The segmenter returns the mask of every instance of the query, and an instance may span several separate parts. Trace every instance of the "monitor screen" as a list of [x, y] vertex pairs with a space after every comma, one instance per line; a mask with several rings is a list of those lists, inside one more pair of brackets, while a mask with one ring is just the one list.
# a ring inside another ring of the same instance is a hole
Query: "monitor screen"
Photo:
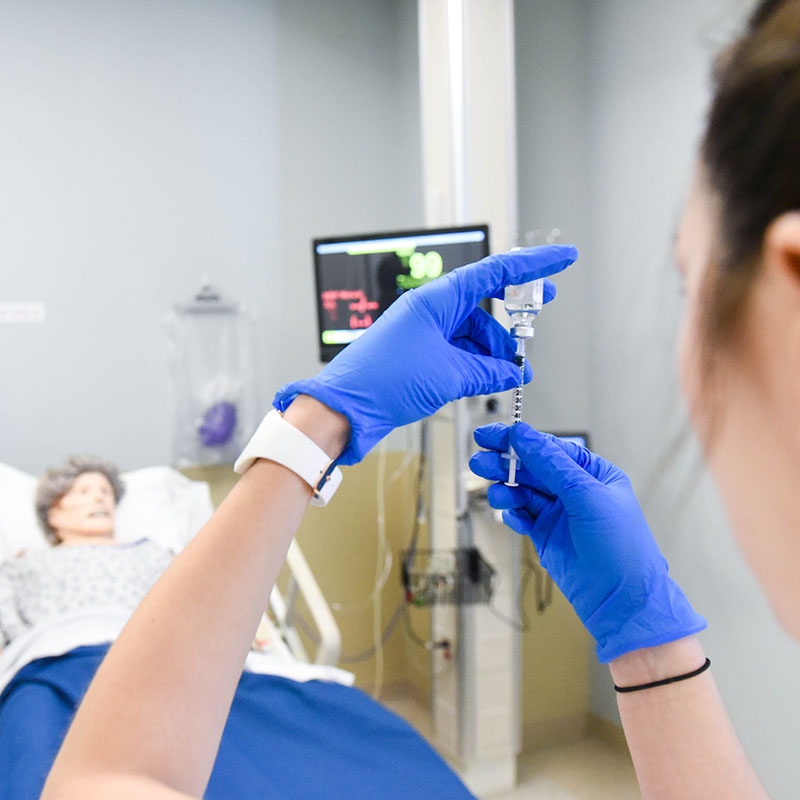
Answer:
[[479, 260], [489, 254], [489, 235], [487, 224], [466, 227], [359, 235], [313, 240], [318, 313], [320, 354], [323, 361], [328, 361], [367, 329], [387, 307], [402, 294], [456, 268]]

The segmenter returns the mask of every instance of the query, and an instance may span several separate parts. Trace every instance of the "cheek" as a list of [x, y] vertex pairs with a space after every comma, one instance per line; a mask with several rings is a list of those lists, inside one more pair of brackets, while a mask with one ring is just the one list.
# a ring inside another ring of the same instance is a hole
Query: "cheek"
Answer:
[[59, 506], [51, 508], [48, 514], [48, 521], [51, 527], [55, 529], [59, 529], [69, 525], [71, 521], [72, 517], [68, 509], [65, 509]]
[[68, 497], [64, 497], [59, 502], [50, 509], [49, 516], [55, 519], [64, 519], [74, 516], [79, 507], [79, 503], [76, 502], [74, 498]]
[[702, 375], [700, 336], [697, 314], [691, 304], [687, 304], [678, 340], [678, 371], [681, 388], [693, 425], [699, 434], [699, 411], [703, 404], [701, 403]]

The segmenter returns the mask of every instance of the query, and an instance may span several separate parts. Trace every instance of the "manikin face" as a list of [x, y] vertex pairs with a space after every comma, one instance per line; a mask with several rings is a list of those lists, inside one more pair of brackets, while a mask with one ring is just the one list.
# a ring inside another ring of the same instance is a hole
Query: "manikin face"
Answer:
[[766, 247], [742, 321], [744, 337], [729, 349], [715, 352], [714, 372], [706, 383], [700, 356], [703, 277], [712, 266], [718, 231], [716, 202], [698, 169], [676, 241], [676, 262], [685, 280], [686, 302], [680, 347], [681, 382], [693, 422], [724, 503], [736, 539], [764, 589], [779, 622], [796, 638], [800, 640], [800, 536], [797, 532], [800, 470], [800, 376], [796, 367], [800, 326], [800, 309], [791, 285]]
[[76, 537], [110, 537], [114, 530], [115, 497], [113, 487], [105, 475], [99, 472], [86, 472], [78, 476], [70, 490], [51, 508], [48, 514], [48, 521], [63, 542]]

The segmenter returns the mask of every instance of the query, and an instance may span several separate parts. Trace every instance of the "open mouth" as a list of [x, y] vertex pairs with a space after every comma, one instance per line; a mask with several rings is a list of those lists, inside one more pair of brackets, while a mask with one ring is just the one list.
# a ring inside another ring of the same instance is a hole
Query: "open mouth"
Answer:
[[91, 518], [109, 518], [110, 516], [109, 512], [105, 511], [95, 511], [88, 516]]

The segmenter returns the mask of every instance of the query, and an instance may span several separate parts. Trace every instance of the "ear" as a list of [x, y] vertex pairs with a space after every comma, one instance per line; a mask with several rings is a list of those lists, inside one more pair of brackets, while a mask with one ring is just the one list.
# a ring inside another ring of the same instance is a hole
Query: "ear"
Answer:
[[782, 214], [773, 221], [767, 229], [764, 236], [763, 261], [764, 269], [774, 278], [788, 290], [800, 293], [800, 211], [793, 211]]
[[796, 411], [800, 404], [800, 210], [781, 214], [769, 225], [764, 234], [762, 257], [762, 274], [765, 280], [759, 280], [761, 295], [760, 314], [751, 333], [753, 340], [761, 343], [757, 349], [762, 385], [772, 396], [774, 403], [774, 421], [781, 424], [787, 432], [791, 430], [795, 441], [797, 454], [800, 459], [800, 421]]

